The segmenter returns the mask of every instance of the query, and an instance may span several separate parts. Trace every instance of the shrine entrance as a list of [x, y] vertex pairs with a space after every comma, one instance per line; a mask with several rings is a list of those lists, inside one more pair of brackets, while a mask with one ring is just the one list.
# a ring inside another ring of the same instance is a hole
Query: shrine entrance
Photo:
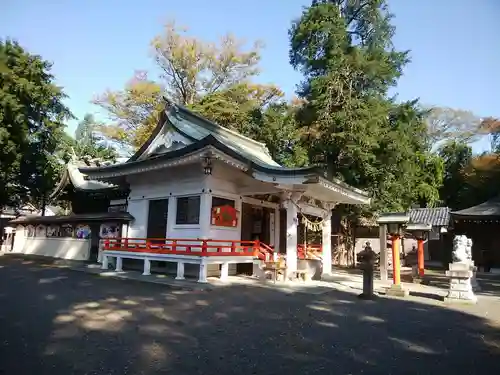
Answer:
[[267, 244], [270, 244], [270, 214], [272, 210], [269, 208], [246, 203], [242, 203], [241, 222], [241, 240], [259, 240]]
[[[266, 244], [271, 243], [270, 213], [275, 211], [273, 209], [243, 202], [241, 212], [241, 241], [251, 241], [258, 240]], [[252, 264], [237, 264], [237, 274], [247, 274], [251, 275], [253, 270], [252, 268]]]

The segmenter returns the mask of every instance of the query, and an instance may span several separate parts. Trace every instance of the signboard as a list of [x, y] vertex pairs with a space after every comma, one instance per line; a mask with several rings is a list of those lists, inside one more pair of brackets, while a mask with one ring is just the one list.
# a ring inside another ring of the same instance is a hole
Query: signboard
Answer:
[[234, 207], [227, 205], [216, 207], [212, 207], [211, 223], [212, 225], [226, 227], [237, 227], [238, 223], [238, 211]]

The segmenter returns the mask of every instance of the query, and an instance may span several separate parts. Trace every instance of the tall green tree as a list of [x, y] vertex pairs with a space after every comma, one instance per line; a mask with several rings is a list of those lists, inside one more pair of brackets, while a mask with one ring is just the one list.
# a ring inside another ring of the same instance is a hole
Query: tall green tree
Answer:
[[454, 209], [459, 209], [466, 208], [469, 203], [471, 203], [470, 196], [471, 191], [468, 179], [467, 171], [471, 164], [473, 157], [471, 147], [465, 143], [452, 140], [442, 145], [438, 152], [444, 163], [444, 173], [443, 184], [440, 190], [440, 194], [443, 204]]
[[91, 114], [86, 114], [83, 119], [79, 122], [75, 131], [75, 138], [67, 137], [65, 140], [65, 147], [70, 149], [80, 158], [84, 156], [87, 156], [91, 158], [98, 158], [107, 161], [115, 161], [118, 155], [116, 150], [112, 147], [108, 146], [105, 141], [98, 136], [98, 134], [102, 128], [102, 124], [95, 120], [94, 116]]
[[252, 117], [248, 127], [243, 133], [252, 138], [266, 144], [274, 160], [283, 165], [289, 167], [301, 167], [309, 164], [309, 159], [306, 146], [302, 141], [303, 131], [298, 125], [296, 118], [298, 110], [301, 108], [294, 103], [280, 102], [275, 102], [264, 108], [260, 108], [252, 112]]
[[304, 130], [304, 140], [312, 162], [325, 164], [328, 177], [335, 177], [371, 193], [372, 203], [370, 207], [341, 205], [335, 211], [341, 218], [341, 230], [343, 234], [338, 249], [339, 262], [351, 253], [354, 224], [360, 216], [370, 216], [376, 212], [401, 211], [416, 203], [429, 206], [436, 204], [439, 198], [438, 190], [442, 177], [442, 161], [431, 154], [423, 114], [416, 101], [397, 103], [388, 96], [388, 90], [395, 85], [409, 59], [407, 51], [397, 51], [391, 42], [395, 30], [391, 23], [392, 16], [385, 0], [313, 0], [311, 4], [293, 24], [290, 30], [290, 63], [304, 74], [304, 79], [298, 89], [298, 95], [306, 102], [298, 118]]
[[64, 131], [65, 121], [72, 116], [69, 110], [62, 102], [66, 96], [60, 87], [56, 86], [51, 71], [51, 64], [40, 57], [29, 53], [15, 41], [3, 40], [0, 43], [0, 203], [0, 209], [8, 205], [16, 207], [27, 201], [42, 205], [57, 176], [51, 165], [50, 160]]
[[349, 183], [370, 190], [374, 198], [373, 210], [381, 211], [405, 209], [415, 198], [413, 190], [420, 189], [416, 196], [425, 196], [432, 204], [438, 197], [433, 183], [423, 185], [417, 180], [423, 165], [427, 164], [426, 126], [416, 102], [396, 104], [387, 95], [387, 90], [396, 83], [408, 58], [408, 51], [395, 51], [391, 41], [394, 31], [390, 21], [392, 17], [384, 0], [368, 0], [359, 2], [314, 0], [309, 8], [305, 9], [301, 18], [294, 23], [290, 31], [291, 44], [290, 59], [293, 66], [303, 72], [305, 79], [298, 92], [307, 102], [302, 115], [303, 124], [307, 127], [311, 158], [325, 163], [330, 177], [342, 178]]
[[193, 110], [218, 124], [239, 132], [244, 135], [264, 143], [268, 146], [272, 157], [281, 164], [288, 166], [302, 166], [308, 164], [308, 157], [307, 152], [301, 141], [302, 131], [297, 125], [296, 114], [300, 107], [296, 104], [287, 102], [281, 99], [282, 94], [280, 90], [274, 86], [258, 85], [242, 83], [218, 92], [205, 95], [200, 101], [189, 106]]
[[[313, 0], [310, 7], [304, 10], [302, 15], [290, 28], [290, 63], [304, 74], [304, 79], [297, 92], [306, 102], [299, 119], [304, 127], [311, 160], [323, 162], [327, 169], [329, 177], [340, 178], [353, 185], [368, 190], [373, 196], [373, 206], [364, 209], [363, 215], [369, 215], [374, 212], [401, 211], [416, 203], [427, 205], [436, 204], [439, 198], [438, 190], [442, 176], [442, 162], [431, 154], [423, 111], [416, 101], [397, 103], [388, 96], [388, 90], [395, 85], [409, 59], [407, 51], [397, 51], [391, 42], [395, 30], [391, 23], [392, 16], [385, 0], [350, 1], [346, 0]], [[345, 207], [345, 215], [356, 216], [360, 214], [359, 207]]]
[[95, 130], [96, 122], [93, 115], [91, 114], [85, 114], [83, 118], [78, 124], [75, 130], [75, 139], [78, 141], [82, 140], [86, 141], [92, 138], [93, 137], [93, 133]]

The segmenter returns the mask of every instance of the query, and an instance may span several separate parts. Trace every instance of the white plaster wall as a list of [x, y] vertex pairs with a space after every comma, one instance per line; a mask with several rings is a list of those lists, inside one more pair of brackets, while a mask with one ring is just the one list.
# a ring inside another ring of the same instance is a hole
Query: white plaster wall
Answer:
[[145, 238], [147, 233], [148, 206], [148, 200], [144, 199], [134, 200], [129, 201], [127, 210], [135, 219], [129, 224], [128, 235], [129, 238]]
[[21, 225], [18, 225], [16, 229], [16, 233], [14, 239], [14, 243], [13, 247], [12, 252], [21, 252], [24, 247], [26, 239], [25, 234], [25, 227]]
[[179, 197], [193, 195], [201, 195], [207, 188], [206, 177], [202, 172], [202, 167], [199, 165], [189, 165], [184, 167], [145, 173], [128, 177], [131, 191], [129, 196], [128, 211], [136, 219], [130, 223], [128, 231], [128, 237], [133, 238], [145, 238], [147, 234], [147, 227], [149, 204], [149, 200], [169, 198], [169, 207], [166, 234], [166, 238], [198, 238], [202, 237], [201, 228], [200, 224], [194, 225], [176, 225], [176, 198]]
[[[242, 198], [239, 194], [239, 187], [252, 182], [251, 178], [242, 172], [224, 164], [216, 162], [214, 166], [212, 175], [207, 176], [203, 174], [202, 168], [199, 164], [129, 176], [128, 180], [131, 190], [128, 205], [128, 211], [135, 219], [128, 227], [128, 238], [145, 238], [147, 234], [149, 200], [169, 198], [169, 208], [167, 224], [166, 237], [183, 239], [196, 238], [241, 240], [241, 214]], [[235, 207], [240, 213], [237, 227], [229, 228], [206, 225], [210, 220], [211, 196], [235, 200]], [[192, 225], [180, 225], [176, 224], [177, 197], [196, 195], [205, 196], [201, 199], [200, 224]], [[210, 204], [204, 205], [209, 200]]]
[[19, 253], [29, 255], [34, 255], [43, 256], [73, 260], [77, 260], [81, 261], [88, 260], [90, 255], [90, 239], [60, 238], [53, 238], [35, 237], [33, 238], [24, 238], [24, 240], [15, 245], [12, 253]]

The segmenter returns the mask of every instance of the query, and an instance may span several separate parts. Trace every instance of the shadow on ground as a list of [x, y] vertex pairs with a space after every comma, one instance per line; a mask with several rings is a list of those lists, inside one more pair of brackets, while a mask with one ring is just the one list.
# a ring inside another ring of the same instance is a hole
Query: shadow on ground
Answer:
[[375, 301], [359, 301], [355, 294], [334, 291], [320, 295], [288, 294], [275, 290], [241, 285], [205, 291], [168, 290], [165, 286], [122, 280], [106, 279], [54, 267], [48, 264], [4, 258], [0, 260], [0, 372], [7, 374], [184, 374], [313, 374], [317, 373], [356, 374], [435, 374], [440, 372], [459, 374], [500, 373], [500, 330], [491, 323], [475, 315], [408, 300], [380, 298]]

